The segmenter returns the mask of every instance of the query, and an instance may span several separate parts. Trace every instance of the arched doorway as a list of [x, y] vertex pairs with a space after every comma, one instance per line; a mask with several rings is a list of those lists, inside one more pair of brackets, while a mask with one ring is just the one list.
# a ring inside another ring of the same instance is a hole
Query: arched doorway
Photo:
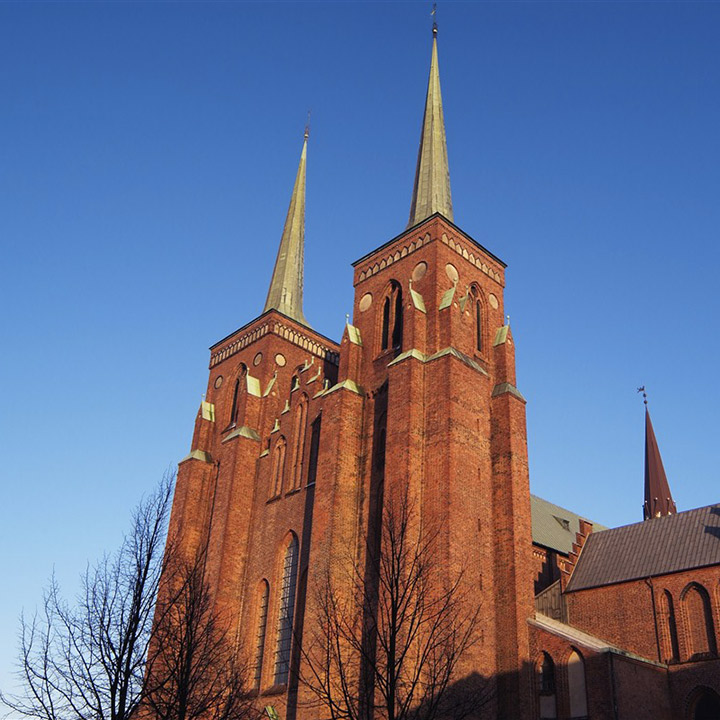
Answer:
[[692, 710], [690, 716], [690, 720], [720, 720], [720, 697], [716, 693], [709, 689], [700, 689], [692, 706]]

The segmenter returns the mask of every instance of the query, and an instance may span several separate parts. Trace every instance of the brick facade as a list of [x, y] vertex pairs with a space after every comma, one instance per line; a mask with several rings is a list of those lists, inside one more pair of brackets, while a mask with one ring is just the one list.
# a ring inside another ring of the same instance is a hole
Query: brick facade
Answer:
[[437, 534], [438, 550], [433, 562], [439, 587], [457, 583], [463, 611], [480, 612], [482, 635], [464, 656], [452, 689], [462, 693], [463, 683], [482, 677], [491, 691], [491, 701], [476, 710], [476, 719], [709, 720], [716, 699], [720, 716], [720, 565], [572, 590], [572, 578], [593, 525], [573, 514], [580, 531], [561, 551], [551, 538], [570, 527], [551, 504], [545, 544], [533, 543], [533, 513], [529, 488], [525, 401], [516, 386], [514, 338], [504, 316], [505, 264], [453, 224], [437, 64], [436, 30], [415, 194], [422, 192], [437, 211], [354, 263], [354, 307], [339, 344], [313, 331], [302, 322], [302, 263], [305, 143], [286, 226], [271, 287], [279, 299], [259, 317], [211, 347], [208, 391], [196, 418], [191, 453], [180, 463], [169, 534], [184, 555], [205, 555], [205, 575], [219, 616], [238, 640], [261, 704], [273, 706], [283, 720], [322, 720], [330, 714], [314, 703], [301, 679], [308, 667], [304, 648], [321, 615], [317, 591], [329, 580], [337, 587], [381, 545], [382, 510], [407, 497], [417, 513], [416, 524]]

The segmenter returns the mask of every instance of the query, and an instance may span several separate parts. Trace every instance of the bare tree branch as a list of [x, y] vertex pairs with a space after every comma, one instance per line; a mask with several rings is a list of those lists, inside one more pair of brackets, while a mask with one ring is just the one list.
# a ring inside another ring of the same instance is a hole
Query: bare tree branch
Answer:
[[54, 576], [44, 594], [43, 610], [29, 619], [21, 617], [18, 674], [25, 692], [18, 695], [0, 694], [2, 701], [16, 713], [41, 720], [128, 720], [138, 708], [142, 694], [146, 660], [155, 609], [155, 601], [163, 568], [166, 531], [174, 484], [174, 474], [168, 473], [155, 491], [138, 505], [133, 514], [131, 528], [116, 553], [87, 568], [81, 579], [81, 589], [74, 606], [64, 601]]
[[480, 607], [465, 595], [462, 572], [450, 580], [441, 571], [437, 531], [423, 526], [417, 519], [412, 502], [405, 496], [394, 502], [388, 502], [383, 512], [379, 551], [375, 550], [376, 544], [368, 541], [368, 562], [350, 558], [348, 576], [339, 582], [328, 574], [316, 593], [318, 619], [314, 634], [303, 652], [304, 661], [301, 681], [311, 690], [323, 712], [333, 720], [429, 720], [448, 717], [457, 720], [478, 715], [491, 698], [491, 686], [477, 675], [458, 684], [460, 664], [467, 653], [480, 639]]

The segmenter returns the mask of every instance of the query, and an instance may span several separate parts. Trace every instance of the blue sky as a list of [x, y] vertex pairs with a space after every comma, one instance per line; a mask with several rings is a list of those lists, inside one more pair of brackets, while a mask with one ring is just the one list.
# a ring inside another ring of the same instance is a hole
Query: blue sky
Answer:
[[[134, 503], [188, 450], [196, 407], [206, 386], [208, 346], [261, 313], [297, 165], [307, 109], [313, 109], [307, 184], [305, 314], [315, 329], [338, 340], [352, 303], [351, 262], [403, 230], [407, 221], [430, 53], [429, 2], [0, 3], [0, 262], [2, 407], [0, 411], [2, 584], [0, 595], [0, 687], [8, 687], [19, 610], [34, 608], [53, 568], [70, 595], [86, 562], [117, 546]], [[442, 2], [439, 11], [439, 53], [456, 223], [508, 263], [506, 299], [517, 347], [518, 385], [527, 398], [532, 491], [607, 525], [640, 520], [643, 476], [643, 413], [636, 387], [647, 384], [652, 416], [672, 490], [680, 510], [720, 501], [718, 423], [720, 219], [720, 3]]]

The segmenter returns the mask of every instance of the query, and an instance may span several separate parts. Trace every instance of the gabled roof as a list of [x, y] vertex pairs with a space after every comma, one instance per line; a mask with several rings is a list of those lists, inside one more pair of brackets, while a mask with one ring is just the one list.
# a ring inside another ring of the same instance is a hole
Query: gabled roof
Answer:
[[[576, 534], [579, 530], [579, 522], [582, 517], [566, 509], [551, 503], [535, 495], [531, 495], [532, 537], [533, 543], [552, 549], [567, 555], [572, 551], [572, 545], [576, 539]], [[593, 522], [593, 532], [605, 530], [605, 526]]]
[[609, 530], [599, 533], [591, 533], [585, 543], [566, 591], [569, 592], [692, 569], [720, 563], [720, 503]]

